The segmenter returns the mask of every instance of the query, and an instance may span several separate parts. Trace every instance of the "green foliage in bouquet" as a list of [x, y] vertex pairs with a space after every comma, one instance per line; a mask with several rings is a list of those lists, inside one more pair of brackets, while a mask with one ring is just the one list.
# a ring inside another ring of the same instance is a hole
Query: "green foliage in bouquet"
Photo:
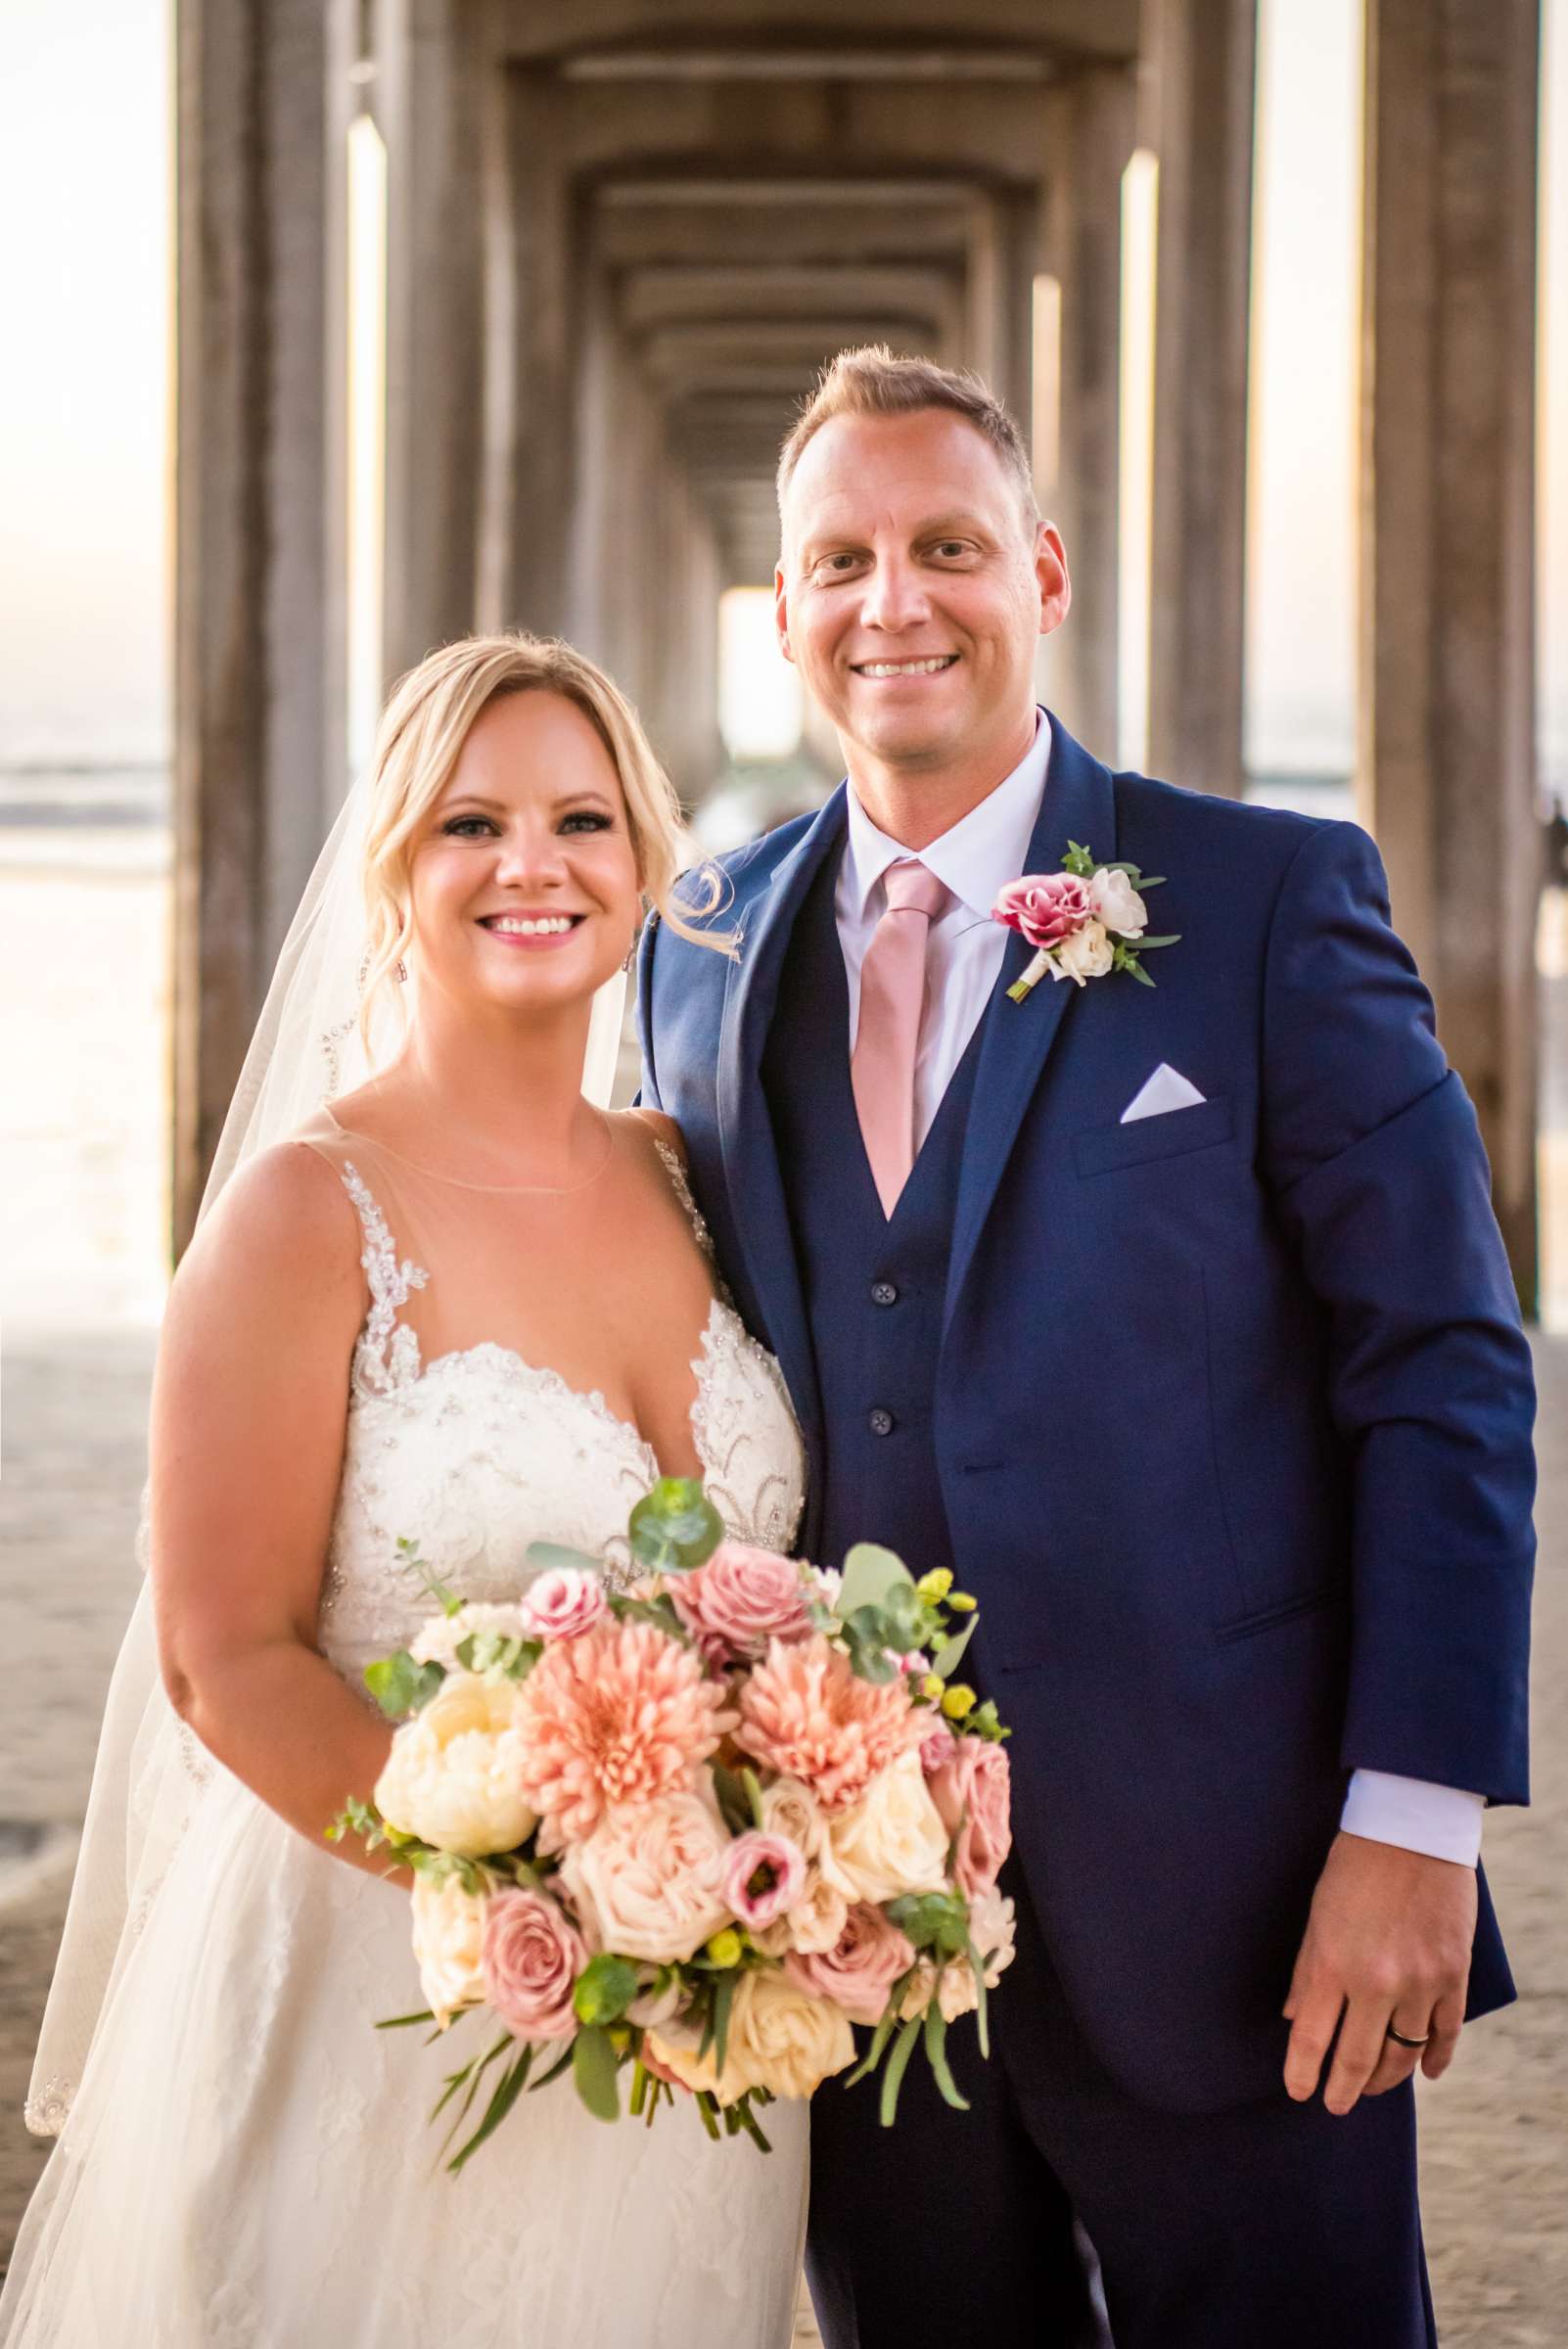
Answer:
[[[700, 2030], [698, 2057], [724, 2075], [736, 1996], [748, 1970], [771, 1963], [739, 1921], [716, 1933], [688, 1959], [651, 1969], [607, 1951], [590, 1958], [572, 1989], [576, 2033], [565, 2043], [523, 2044], [508, 2031], [446, 2078], [433, 2119], [455, 2105], [442, 2157], [486, 2096], [476, 2123], [445, 2166], [455, 2175], [499, 2127], [524, 2093], [536, 2093], [570, 2071], [586, 2110], [608, 2122], [621, 2118], [620, 2072], [630, 2068], [629, 2114], [649, 2125], [676, 2094], [644, 2045], [650, 2033], [631, 2019], [633, 2008], [658, 2008], [671, 1992], [686, 2025]], [[972, 1635], [977, 1602], [942, 1568], [917, 1580], [894, 1551], [866, 1543], [851, 1549], [836, 1590], [829, 1577], [818, 1577], [807, 1609], [813, 1631], [841, 1644], [856, 1677], [883, 1687], [904, 1677], [913, 1656], [930, 1662], [909, 1683], [910, 1702], [929, 1707], [958, 1734], [995, 1742], [1009, 1736], [994, 1709], [954, 1678]], [[903, 2077], [919, 2044], [945, 2100], [966, 2111], [947, 2060], [942, 1996], [944, 1969], [958, 1962], [972, 1971], [981, 2052], [989, 2055], [985, 1961], [974, 1944], [968, 1903], [955, 1889], [895, 1898], [885, 1910], [915, 1952], [915, 1962], [895, 1982], [861, 2063], [847, 2075], [848, 2086], [881, 2070], [881, 2123], [893, 2126]], [[657, 1578], [688, 1575], [707, 1562], [725, 1538], [724, 1524], [698, 1479], [661, 1478], [632, 1509], [626, 1537], [632, 1559], [647, 1580], [637, 1592], [609, 1589], [606, 1603], [618, 1622], [646, 1622], [687, 1646], [695, 1635]], [[444, 1851], [390, 1824], [372, 1803], [352, 1798], [325, 1833], [330, 1841], [349, 1835], [431, 1882], [454, 1879], [479, 1898], [511, 1884], [554, 1896], [555, 1862], [524, 1848], [476, 1860]], [[366, 1667], [364, 1682], [390, 1721], [408, 1722], [437, 1696], [447, 1668], [402, 1649]], [[473, 1630], [445, 1650], [463, 1671], [522, 1681], [544, 1654], [544, 1641], [489, 1628]], [[732, 1750], [707, 1764], [721, 1817], [732, 1837], [765, 1826], [762, 1789], [757, 1771]], [[744, 2135], [770, 2150], [757, 2114], [773, 2096], [759, 2086], [723, 2104], [712, 2091], [696, 2091], [691, 2099], [711, 2138]], [[433, 1573], [412, 1539], [397, 1542], [398, 1563], [419, 1579], [449, 1623], [465, 1603]], [[535, 1542], [526, 1555], [535, 1575], [566, 1569], [601, 1577], [603, 1560], [564, 1545]], [[379, 2030], [430, 2026], [431, 2043], [484, 2005], [461, 2006], [439, 2026], [431, 2008], [379, 2022]], [[914, 2013], [903, 2011], [916, 1981], [931, 1988]], [[963, 1823], [960, 1819], [947, 1854], [949, 1878]]]
[[662, 1477], [632, 1510], [627, 1535], [633, 1558], [650, 1574], [682, 1574], [703, 1565], [724, 1539], [724, 1523], [698, 1479]]

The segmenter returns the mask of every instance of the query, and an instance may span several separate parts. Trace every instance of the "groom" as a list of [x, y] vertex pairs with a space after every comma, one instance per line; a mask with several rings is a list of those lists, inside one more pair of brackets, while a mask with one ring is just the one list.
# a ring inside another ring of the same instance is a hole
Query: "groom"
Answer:
[[[970, 2113], [953, 2113], [910, 2071], [896, 2132], [878, 2130], [874, 2089], [827, 2086], [814, 2102], [809, 2277], [829, 2349], [920, 2349], [946, 2339], [1061, 2349], [1084, 2322], [1074, 2219], [1097, 2249], [1117, 2349], [1417, 2349], [1435, 2342], [1416, 2198], [1412, 2072], [1447, 2068], [1464, 2017], [1505, 2004], [1513, 1988], [1477, 1863], [1483, 1803], [1524, 1801], [1532, 1380], [1471, 1106], [1434, 1037], [1430, 1000], [1390, 922], [1378, 854], [1358, 828], [1258, 809], [1108, 769], [1034, 703], [1033, 652], [1069, 609], [1061, 539], [1038, 520], [1017, 428], [975, 379], [869, 349], [838, 360], [783, 449], [777, 610], [782, 649], [838, 731], [850, 776], [822, 810], [726, 858], [733, 963], [650, 924], [640, 973], [645, 1099], [675, 1116], [736, 1301], [780, 1358], [809, 1449], [808, 1555], [835, 1563], [863, 1537], [955, 1574], [982, 1604], [973, 1672], [1012, 1725], [1018, 1958], [996, 1997], [992, 2063], [958, 2031]], [[1003, 883], [1060, 869], [1072, 844], [1156, 876], [1148, 989], [1123, 969], [1007, 996], [1031, 950], [988, 918]]]

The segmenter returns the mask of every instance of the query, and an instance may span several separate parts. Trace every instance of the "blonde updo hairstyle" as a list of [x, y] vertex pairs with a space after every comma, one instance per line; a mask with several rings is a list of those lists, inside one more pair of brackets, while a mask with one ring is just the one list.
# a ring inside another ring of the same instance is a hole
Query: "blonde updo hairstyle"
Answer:
[[[678, 936], [732, 955], [733, 937], [701, 926], [671, 898], [678, 872], [682, 817], [677, 794], [655, 755], [633, 707], [602, 670], [565, 642], [515, 631], [460, 639], [430, 654], [397, 683], [383, 714], [373, 752], [364, 876], [368, 917], [368, 949], [362, 985], [360, 1027], [366, 1035], [377, 998], [412, 944], [410, 865], [425, 819], [445, 791], [470, 731], [485, 709], [500, 697], [530, 691], [552, 692], [573, 703], [593, 725], [614, 763], [623, 796], [638, 877], [644, 898]], [[709, 914], [718, 899], [717, 874], [710, 876]]]

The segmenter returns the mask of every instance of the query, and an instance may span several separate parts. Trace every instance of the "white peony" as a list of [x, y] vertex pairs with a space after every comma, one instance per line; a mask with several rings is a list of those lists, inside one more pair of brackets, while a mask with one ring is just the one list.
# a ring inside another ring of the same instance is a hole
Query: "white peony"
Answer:
[[522, 1742], [514, 1724], [515, 1685], [509, 1681], [460, 1672], [449, 1677], [422, 1712], [395, 1731], [390, 1756], [375, 1789], [375, 1803], [388, 1823], [443, 1851], [470, 1859], [514, 1850], [532, 1832], [537, 1818], [520, 1794]]
[[487, 1897], [467, 1892], [454, 1874], [438, 1883], [422, 1872], [416, 1877], [411, 1896], [413, 1947], [425, 1997], [440, 2028], [445, 2029], [457, 2010], [485, 2000], [482, 1957]]
[[1109, 973], [1114, 966], [1114, 952], [1103, 922], [1096, 918], [1050, 949], [1057, 977], [1067, 977], [1081, 987], [1089, 979]]
[[902, 1755], [873, 1778], [862, 1799], [849, 1810], [826, 1820], [827, 1847], [822, 1862], [823, 1871], [852, 1900], [877, 1905], [906, 1894], [945, 1890], [948, 1834], [930, 1793], [917, 1750]]
[[1146, 905], [1125, 872], [1100, 867], [1093, 875], [1088, 886], [1093, 912], [1106, 929], [1128, 938], [1138, 938], [1146, 928], [1148, 917]]

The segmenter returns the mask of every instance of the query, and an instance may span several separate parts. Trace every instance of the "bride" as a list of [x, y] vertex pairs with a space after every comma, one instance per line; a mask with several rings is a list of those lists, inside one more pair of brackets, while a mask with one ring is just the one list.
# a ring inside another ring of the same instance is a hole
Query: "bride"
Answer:
[[613, 1555], [631, 1503], [659, 1473], [702, 1477], [735, 1537], [787, 1548], [802, 1504], [803, 1451], [777, 1370], [719, 1295], [671, 1126], [652, 1114], [607, 1115], [590, 1028], [613, 1054], [624, 969], [644, 898], [694, 937], [670, 898], [677, 806], [626, 702], [591, 665], [559, 644], [500, 635], [444, 647], [402, 681], [385, 714], [371, 773], [341, 818], [291, 939], [222, 1143], [211, 1202], [169, 1296], [152, 1405], [150, 1591], [117, 1671], [28, 2120], [60, 2138], [26, 2217], [0, 2307], [2, 2349], [770, 2349], [789, 2340], [804, 2222], [806, 2107], [775, 2106], [770, 2159], [739, 2141], [711, 2144], [694, 2112], [666, 2111], [655, 2131], [590, 2118], [565, 2080], [529, 2098], [457, 2180], [440, 2171], [425, 2115], [459, 2053], [371, 2024], [421, 2005], [406, 1889], [361, 1847], [322, 1840], [348, 1794], [370, 1797], [392, 1737], [362, 1689], [361, 1667], [410, 1638], [434, 1603], [397, 1561], [400, 1537], [469, 1599], [515, 1597], [536, 1539]]

